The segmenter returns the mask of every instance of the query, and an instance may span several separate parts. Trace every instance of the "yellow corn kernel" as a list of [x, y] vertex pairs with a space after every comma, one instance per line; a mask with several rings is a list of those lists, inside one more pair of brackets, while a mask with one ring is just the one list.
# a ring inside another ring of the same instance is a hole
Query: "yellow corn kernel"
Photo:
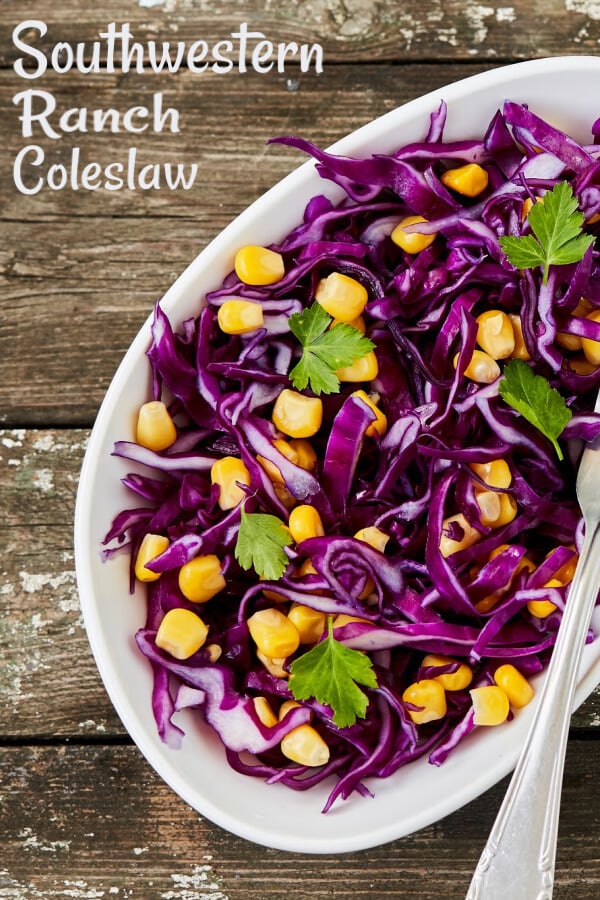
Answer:
[[306, 439], [302, 438], [296, 438], [289, 441], [289, 446], [293, 449], [297, 456], [296, 464], [300, 467], [308, 471], [313, 471], [317, 463], [317, 454], [310, 442]]
[[303, 504], [296, 507], [290, 512], [288, 524], [289, 530], [294, 542], [299, 543], [309, 538], [321, 536], [325, 533], [321, 518], [315, 507], [309, 504]]
[[246, 284], [257, 286], [268, 285], [275, 283], [281, 279], [285, 273], [284, 261], [281, 254], [264, 247], [255, 245], [248, 245], [239, 249], [235, 255], [234, 268], [239, 279]]
[[359, 390], [352, 392], [351, 396], [358, 397], [368, 405], [376, 415], [376, 419], [370, 424], [366, 430], [366, 435], [372, 437], [378, 436], [382, 437], [385, 433], [387, 429], [387, 417], [377, 405], [376, 401], [360, 388]]
[[436, 232], [427, 234], [416, 231], [405, 231], [408, 227], [429, 221], [420, 215], [412, 215], [404, 218], [396, 225], [391, 234], [391, 241], [406, 252], [412, 254], [416, 254], [423, 251], [432, 244], [437, 236]]
[[288, 509], [291, 509], [297, 501], [285, 486], [274, 483], [273, 486], [274, 492], [283, 505]]
[[519, 670], [511, 664], [503, 664], [494, 672], [494, 680], [497, 685], [504, 690], [508, 698], [510, 705], [518, 709], [522, 708], [528, 704], [532, 699], [534, 695], [534, 690], [526, 679]]
[[285, 757], [303, 766], [314, 767], [322, 766], [329, 761], [330, 753], [328, 746], [319, 733], [310, 724], [303, 724], [293, 729], [285, 735], [280, 744], [281, 750]]
[[429, 668], [444, 667], [453, 664], [459, 663], [458, 668], [453, 672], [444, 673], [437, 675], [432, 674], [428, 677], [439, 682], [446, 691], [456, 691], [464, 689], [471, 683], [473, 675], [469, 665], [451, 657], [438, 654], [427, 654], [423, 659], [421, 665], [424, 668]]
[[471, 197], [475, 197], [482, 193], [487, 187], [489, 179], [487, 171], [476, 163], [470, 163], [462, 166], [447, 170], [441, 177], [441, 182], [448, 188], [464, 196]]
[[[451, 555], [461, 550], [468, 548], [480, 540], [482, 533], [476, 529], [470, 524], [462, 513], [458, 513], [443, 520], [442, 533], [440, 541], [440, 551], [442, 556], [446, 558]], [[445, 532], [453, 523], [457, 523], [463, 531], [463, 536], [459, 539], [451, 539]]]
[[285, 700], [281, 705], [278, 712], [278, 718], [280, 722], [290, 710], [301, 707], [300, 703], [294, 700]]
[[513, 327], [509, 316], [501, 310], [487, 310], [475, 318], [478, 325], [477, 344], [495, 360], [509, 358], [515, 350], [515, 337]]
[[[574, 352], [582, 349], [581, 337], [570, 333], [558, 332], [556, 338], [556, 340], [559, 345], [568, 350]], [[582, 297], [572, 312], [573, 316], [585, 318], [592, 311], [592, 307], [589, 301], [584, 297]]]
[[219, 486], [218, 506], [223, 510], [233, 509], [247, 496], [239, 484], [249, 486], [251, 482], [250, 474], [245, 464], [237, 457], [227, 456], [213, 462], [210, 473], [211, 483]]
[[300, 636], [300, 644], [309, 644], [314, 643], [319, 640], [325, 629], [326, 623], [326, 614], [320, 611], [305, 605], [294, 603], [289, 610], [288, 617], [297, 629]]
[[277, 724], [278, 720], [268, 700], [263, 696], [258, 696], [252, 699], [258, 719], [264, 725], [268, 727], [272, 727]]
[[422, 724], [443, 718], [447, 711], [447, 706], [444, 688], [439, 680], [423, 679], [408, 686], [402, 694], [402, 701], [422, 708], [418, 710], [407, 710], [409, 716], [415, 724]]
[[146, 448], [156, 452], [164, 450], [171, 446], [177, 438], [177, 431], [172, 418], [166, 406], [162, 401], [154, 400], [143, 404], [139, 409], [136, 432], [136, 442]]
[[553, 575], [553, 580], [557, 581], [559, 585], [564, 586], [568, 584], [573, 580], [579, 557], [577, 553], [573, 552], [573, 556], [564, 563]]
[[389, 540], [389, 536], [375, 526], [368, 526], [361, 529], [354, 534], [354, 538], [364, 542], [383, 553]]
[[307, 396], [286, 388], [278, 396], [275, 402], [272, 415], [272, 421], [281, 432], [293, 438], [304, 438], [313, 436], [321, 427], [323, 414], [323, 405], [320, 398]]
[[343, 323], [350, 323], [362, 314], [368, 300], [368, 294], [366, 288], [356, 279], [338, 272], [333, 272], [318, 283], [314, 298], [325, 310], [329, 315]]
[[379, 371], [377, 358], [374, 351], [370, 351], [365, 355], [348, 366], [336, 370], [336, 375], [341, 382], [361, 382], [373, 380], [377, 377]]
[[[589, 363], [596, 367], [600, 366], [600, 342], [589, 338], [581, 338], [581, 344], [584, 356]], [[587, 315], [586, 319], [595, 322], [600, 322], [600, 309], [596, 309]]]
[[222, 590], [227, 585], [221, 570], [221, 562], [215, 554], [208, 554], [195, 557], [180, 568], [178, 578], [179, 587], [184, 596], [192, 603], [205, 603]]
[[580, 336], [566, 332], [557, 332], [556, 337], [556, 343], [565, 349], [571, 352], [582, 350], [582, 340]]
[[498, 593], [494, 593], [489, 595], [488, 595], [476, 603], [474, 605], [478, 612], [483, 613], [489, 612], [498, 603], [502, 596]]
[[256, 652], [257, 657], [269, 673], [275, 677], [283, 679], [289, 679], [289, 672], [283, 667], [286, 661], [286, 657], [274, 658], [270, 657], [258, 650]]
[[[274, 484], [284, 485], [285, 481], [277, 465], [260, 455], [257, 455], [256, 459]], [[294, 448], [286, 441], [282, 439], [275, 439], [273, 442], [274, 446], [278, 449], [281, 454], [294, 464], [298, 463], [298, 455]]]
[[280, 610], [275, 608], [268, 608], [257, 611], [249, 618], [247, 622], [250, 633], [259, 651], [268, 657], [272, 658], [285, 659], [291, 655], [297, 650], [300, 643], [300, 636], [298, 630], [291, 620]]
[[588, 361], [583, 355], [579, 357], [573, 357], [567, 360], [569, 367], [579, 375], [588, 375], [596, 371], [598, 367]]
[[334, 318], [331, 323], [329, 327], [330, 329], [334, 327], [339, 324], [348, 324], [357, 330], [364, 334], [366, 333], [366, 324], [364, 319], [362, 315], [356, 316], [356, 318], [349, 322], [343, 322], [343, 320], [338, 318]]
[[192, 611], [184, 608], [177, 607], [168, 610], [159, 626], [155, 640], [156, 645], [167, 652], [176, 659], [187, 659], [195, 653], [204, 645], [208, 632], [208, 628], [201, 618]]
[[496, 685], [486, 685], [470, 690], [474, 712], [474, 724], [478, 725], [491, 726], [502, 724], [508, 717], [510, 709], [508, 696], [503, 689]]
[[555, 604], [548, 600], [532, 600], [527, 603], [527, 609], [535, 618], [539, 618], [541, 619], [546, 618], [552, 614], [557, 608]]
[[332, 624], [334, 629], [342, 627], [348, 624], [355, 623], [362, 623], [371, 624], [367, 619], [352, 615], [346, 614], [338, 614], [334, 619]]
[[288, 598], [283, 595], [279, 592], [268, 589], [263, 589], [262, 594], [263, 592], [264, 597], [272, 601], [272, 602], [281, 603], [287, 602]]
[[522, 322], [520, 316], [517, 314], [509, 314], [509, 319], [513, 328], [515, 343], [514, 349], [512, 353], [512, 358], [516, 358], [526, 360], [532, 359], [524, 341]]
[[[490, 611], [499, 601], [502, 597], [502, 593], [494, 593], [483, 598], [475, 604], [475, 608], [480, 612], [484, 613]], [[535, 570], [536, 566], [534, 562], [526, 556], [523, 556], [515, 568], [514, 577], [526, 568], [530, 572]], [[488, 559], [492, 560], [503, 551], [509, 548], [510, 544], [502, 544], [490, 552]]]
[[524, 221], [527, 217], [533, 206], [533, 201], [531, 197], [526, 197], [522, 205], [521, 217], [521, 221]]
[[512, 476], [510, 468], [504, 459], [497, 459], [481, 463], [471, 463], [469, 468], [484, 482], [491, 487], [501, 489], [505, 489], [509, 487], [512, 481]]
[[481, 512], [481, 520], [482, 524], [488, 527], [499, 528], [511, 522], [516, 516], [518, 510], [516, 501], [510, 494], [503, 492], [481, 491], [475, 495]]
[[220, 645], [215, 643], [205, 645], [204, 649], [208, 655], [210, 662], [214, 663], [218, 661], [222, 654], [222, 649]]
[[[515, 575], [526, 569], [530, 572], [534, 571], [536, 567], [535, 563], [527, 556], [523, 556], [517, 565], [515, 571]], [[490, 551], [488, 558], [489, 560], [493, 560], [498, 555], [511, 546], [510, 544], [502, 544]]]
[[499, 518], [501, 513], [501, 507], [500, 494], [495, 492], [482, 490], [476, 496], [477, 501], [480, 511], [481, 522], [483, 526], [493, 527]]
[[493, 524], [493, 528], [499, 528], [508, 524], [514, 520], [518, 512], [518, 506], [514, 497], [510, 493], [502, 492], [497, 495], [500, 500], [500, 514]]
[[492, 560], [506, 550], [510, 548], [511, 545], [507, 543], [504, 543], [499, 545], [492, 550], [490, 552], [488, 556], [488, 560]]
[[168, 538], [157, 534], [147, 533], [142, 540], [137, 554], [134, 568], [136, 578], [142, 582], [151, 582], [159, 579], [161, 574], [146, 568], [147, 563], [154, 559], [166, 551], [170, 543]]
[[368, 577], [362, 590], [358, 596], [358, 600], [364, 600], [370, 597], [376, 590], [376, 586], [373, 580], [369, 577]]
[[[465, 377], [477, 383], [482, 383], [489, 384], [496, 380], [500, 375], [500, 369], [496, 361], [489, 354], [482, 350], [475, 349], [470, 360], [463, 373]], [[458, 361], [458, 354], [456, 354], [453, 361], [455, 369]]]
[[525, 569], [530, 573], [536, 569], [536, 564], [529, 557], [525, 556], [520, 560], [516, 569], [515, 574], [519, 573]]
[[245, 334], [254, 331], [263, 326], [264, 322], [262, 307], [259, 303], [235, 299], [225, 301], [219, 308], [217, 318], [220, 329], [225, 333], [232, 335]]
[[[532, 600], [527, 603], [527, 609], [535, 618], [546, 618], [556, 610], [556, 605], [548, 599], [544, 600]], [[562, 582], [556, 578], [552, 578], [543, 586], [549, 588], [559, 588], [563, 586]]]
[[298, 576], [301, 577], [308, 575], [318, 575], [318, 572], [312, 563], [310, 559], [305, 559], [302, 563], [299, 568], [298, 572]]

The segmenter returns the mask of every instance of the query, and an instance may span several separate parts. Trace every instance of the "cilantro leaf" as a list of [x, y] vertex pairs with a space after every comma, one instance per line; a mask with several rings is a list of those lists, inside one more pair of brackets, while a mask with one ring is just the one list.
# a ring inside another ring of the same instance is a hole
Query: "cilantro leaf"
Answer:
[[364, 718], [368, 704], [368, 697], [358, 686], [359, 684], [372, 688], [377, 688], [377, 680], [372, 667], [372, 661], [365, 653], [345, 646], [333, 637], [332, 617], [328, 619], [328, 636], [308, 651], [294, 660], [291, 665], [289, 687], [296, 700], [316, 699], [320, 703], [330, 706], [334, 712], [333, 721], [339, 728], [354, 724], [358, 716]]
[[301, 343], [303, 350], [301, 359], [290, 372], [290, 379], [296, 389], [301, 390], [309, 386], [316, 395], [335, 393], [339, 391], [340, 383], [336, 373], [338, 369], [348, 366], [374, 349], [373, 342], [351, 325], [346, 323], [338, 323], [333, 328], [329, 328], [332, 318], [319, 303], [315, 302], [308, 308], [291, 316], [289, 320], [290, 330]]
[[549, 439], [555, 448], [559, 459], [564, 459], [557, 439], [573, 416], [560, 393], [552, 387], [543, 376], [534, 374], [533, 370], [522, 360], [512, 359], [504, 368], [503, 378], [499, 381], [499, 392], [504, 401], [515, 409]]
[[329, 394], [339, 392], [340, 382], [334, 371], [315, 354], [308, 352], [303, 352], [302, 357], [290, 373], [290, 378], [295, 388], [302, 391], [310, 383], [312, 391], [316, 394], [324, 393]]
[[291, 536], [279, 518], [270, 514], [254, 513], [246, 513], [243, 504], [241, 510], [241, 521], [235, 548], [235, 557], [243, 569], [247, 570], [253, 567], [259, 577], [272, 580], [279, 579], [283, 574], [288, 563], [288, 558], [283, 548], [292, 542]]
[[543, 283], [547, 284], [549, 265], [563, 265], [579, 261], [595, 239], [592, 235], [582, 234], [584, 216], [578, 208], [578, 203], [570, 185], [562, 180], [550, 191], [545, 194], [542, 202], [534, 203], [527, 217], [533, 234], [521, 236], [505, 236], [500, 238], [500, 244], [509, 261], [517, 268], [534, 268], [540, 265], [543, 269]]

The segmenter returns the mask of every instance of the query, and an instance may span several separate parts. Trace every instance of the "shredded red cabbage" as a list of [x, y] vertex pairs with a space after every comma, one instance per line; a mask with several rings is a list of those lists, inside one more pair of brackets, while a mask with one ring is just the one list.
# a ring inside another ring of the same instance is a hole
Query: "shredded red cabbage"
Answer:
[[[137, 467], [122, 480], [140, 504], [117, 515], [105, 538], [106, 557], [125, 548], [133, 561], [146, 533], [166, 534], [170, 547], [147, 566], [162, 576], [148, 585], [147, 622], [136, 638], [154, 673], [153, 709], [162, 740], [177, 747], [183, 735], [173, 716], [182, 708], [195, 709], [221, 737], [229, 764], [242, 773], [304, 790], [332, 777], [336, 779], [325, 808], [355, 792], [370, 795], [365, 779], [384, 778], [423, 754], [436, 766], [475, 728], [469, 688], [492, 683], [497, 664], [509, 662], [528, 678], [546, 666], [570, 589], [555, 575], [576, 556], [581, 543], [582, 521], [574, 490], [579, 444], [600, 435], [600, 418], [593, 410], [600, 369], [581, 360], [581, 337], [600, 342], [600, 323], [580, 313], [582, 296], [591, 310], [600, 309], [600, 267], [594, 246], [579, 263], [553, 267], [545, 285], [539, 271], [517, 271], [504, 257], [498, 238], [527, 231], [523, 205], [563, 181], [569, 182], [586, 220], [585, 232], [598, 235], [600, 215], [600, 149], [593, 139], [584, 147], [524, 106], [508, 101], [480, 138], [444, 143], [445, 104], [433, 113], [425, 139], [390, 154], [357, 159], [334, 156], [297, 137], [275, 139], [314, 157], [319, 174], [345, 189], [347, 199], [335, 206], [323, 195], [310, 201], [299, 226], [275, 247], [285, 262], [285, 277], [266, 288], [243, 284], [234, 273], [206, 297], [203, 309], [177, 332], [157, 304], [148, 354], [155, 399], [167, 398], [178, 429], [177, 441], [166, 451], [154, 452], [125, 439], [113, 451]], [[369, 291], [364, 317], [380, 372], [370, 385], [342, 384], [340, 393], [324, 397], [324, 423], [312, 441], [319, 462], [312, 473], [288, 460], [275, 445], [271, 409], [301, 351], [289, 328], [288, 317], [313, 303], [316, 284], [333, 270], [353, 277]], [[335, 725], [329, 708], [310, 700], [273, 726], [262, 725], [251, 698], [262, 695], [276, 707], [292, 697], [287, 678], [268, 672], [258, 658], [246, 622], [251, 614], [274, 603], [262, 590], [277, 590], [279, 608], [296, 601], [332, 616], [343, 614], [358, 618], [335, 629], [336, 639], [371, 656], [379, 687], [368, 690], [366, 717], [343, 729]], [[529, 365], [562, 394], [573, 416], [560, 439], [567, 458], [560, 463], [549, 440], [499, 397], [498, 381], [481, 385], [461, 375], [476, 345], [476, 316], [489, 308], [520, 316]], [[247, 507], [288, 519], [290, 503], [309, 502], [319, 511], [326, 532], [288, 549], [289, 564], [281, 580], [268, 584], [240, 567], [234, 555], [241, 509], [221, 511], [209, 475], [213, 462], [224, 455], [240, 456], [250, 472]], [[222, 561], [227, 588], [201, 608], [211, 644], [182, 662], [156, 646], [154, 638], [164, 614], [174, 607], [196, 608], [178, 590], [177, 569], [200, 553], [216, 553]], [[471, 687], [447, 692], [448, 710], [443, 718], [417, 726], [402, 695], [407, 685], [434, 674], [422, 661], [430, 653], [447, 655], [455, 661], [437, 671], [450, 672], [466, 662], [473, 672]], [[498, 459], [508, 462], [516, 514], [499, 529], [482, 523], [472, 465]], [[330, 747], [330, 762], [316, 769], [292, 763], [278, 749], [282, 734], [310, 719]], [[218, 306], [232, 297], [261, 303], [265, 325], [249, 335], [224, 335], [217, 325]], [[458, 195], [440, 181], [444, 170], [476, 162], [490, 177], [486, 190], [472, 200]], [[418, 254], [406, 253], [389, 239], [394, 226], [408, 214], [427, 218], [416, 230], [437, 235], [431, 245]], [[376, 395], [389, 423], [384, 437], [365, 436], [374, 414], [363, 400], [349, 396], [358, 386]], [[461, 540], [466, 523], [479, 531], [480, 540], [449, 555], [441, 553], [442, 538]], [[374, 525], [390, 537], [383, 552], [354, 537], [356, 531]], [[257, 455], [279, 468], [285, 491], [277, 490]], [[555, 611], [543, 618], [530, 613], [530, 601], [551, 601]], [[313, 571], [299, 574], [307, 558]]]

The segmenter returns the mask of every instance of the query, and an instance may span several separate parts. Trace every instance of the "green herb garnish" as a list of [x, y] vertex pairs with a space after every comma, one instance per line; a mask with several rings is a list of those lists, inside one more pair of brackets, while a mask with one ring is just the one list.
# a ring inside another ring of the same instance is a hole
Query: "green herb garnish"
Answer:
[[368, 698], [358, 685], [373, 688], [377, 688], [377, 681], [370, 658], [363, 652], [345, 646], [333, 637], [332, 617], [328, 618], [328, 636], [308, 651], [293, 661], [290, 668], [291, 673], [289, 687], [296, 700], [316, 699], [320, 703], [330, 706], [333, 712], [333, 721], [339, 727], [344, 727], [354, 724], [358, 716], [364, 718], [368, 704]]
[[315, 395], [337, 393], [341, 387], [336, 373], [338, 369], [348, 366], [374, 349], [374, 343], [354, 327], [345, 323], [338, 323], [332, 328], [328, 328], [333, 318], [316, 301], [312, 306], [290, 317], [289, 324], [291, 331], [300, 342], [303, 349], [301, 359], [290, 372], [290, 379], [296, 389], [302, 390], [309, 385]]
[[500, 244], [510, 263], [519, 269], [543, 267], [543, 284], [547, 283], [550, 266], [570, 264], [581, 260], [587, 250], [594, 241], [594, 236], [581, 233], [585, 218], [579, 209], [571, 187], [567, 182], [561, 181], [550, 191], [545, 194], [542, 202], [534, 203], [527, 217], [533, 233], [521, 236], [505, 236], [500, 238]]
[[504, 401], [515, 409], [550, 440], [554, 446], [559, 459], [563, 460], [563, 455], [557, 439], [573, 416], [560, 393], [552, 387], [543, 376], [534, 374], [533, 370], [522, 360], [513, 359], [504, 366], [503, 378], [499, 381], [499, 392]]
[[275, 516], [269, 514], [255, 513], [246, 513], [243, 504], [241, 510], [241, 521], [235, 548], [235, 557], [243, 569], [247, 570], [253, 567], [260, 578], [275, 580], [282, 576], [288, 563], [288, 558], [284, 550], [285, 546], [291, 544], [292, 539], [281, 520]]

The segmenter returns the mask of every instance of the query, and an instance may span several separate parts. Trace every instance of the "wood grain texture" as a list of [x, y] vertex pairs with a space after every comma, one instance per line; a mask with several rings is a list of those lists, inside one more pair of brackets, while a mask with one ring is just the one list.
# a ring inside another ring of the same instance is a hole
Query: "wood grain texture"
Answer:
[[[198, 183], [189, 191], [51, 191], [25, 197], [14, 186], [12, 171], [14, 157], [26, 143], [20, 132], [12, 96], [21, 86], [13, 72], [0, 72], [0, 128], [7, 138], [0, 151], [0, 188], [3, 198], [0, 220], [0, 289], [7, 314], [0, 317], [0, 421], [6, 425], [91, 424], [108, 383], [129, 344], [157, 300], [211, 238], [271, 185], [306, 160], [302, 154], [266, 144], [271, 136], [284, 133], [301, 134], [324, 146], [408, 99], [459, 77], [459, 68], [430, 66], [404, 69], [341, 66], [333, 68], [327, 77], [289, 92], [284, 79], [267, 80], [250, 75], [240, 96], [239, 81], [213, 76], [199, 94], [189, 73], [151, 82], [153, 90], [165, 89], [165, 103], [180, 109], [182, 131], [179, 135], [147, 135], [142, 144], [144, 160], [176, 159], [184, 164], [199, 163]], [[70, 75], [68, 81], [54, 75], [47, 83], [62, 111], [75, 105], [124, 110], [145, 98], [140, 76], [103, 76], [92, 84], [85, 76]], [[87, 159], [105, 164], [122, 157], [135, 142], [133, 134], [74, 134], [55, 142], [45, 137], [39, 143], [52, 160], [67, 159], [73, 147], [80, 146]], [[260, 116], [247, 116], [243, 109], [260, 108]]]
[[67, 431], [51, 432], [17, 430], [0, 433], [0, 507], [3, 513], [0, 529], [3, 561], [0, 577], [0, 595], [2, 602], [0, 621], [0, 733], [10, 739], [36, 735], [45, 739], [52, 735], [99, 736], [125, 733], [104, 689], [92, 657], [79, 606], [73, 549], [73, 520], [76, 488], [88, 432]]
[[[417, 833], [384, 846], [350, 854], [313, 856], [269, 850], [226, 833], [191, 810], [151, 771], [135, 747], [54, 746], [0, 748], [0, 782], [4, 791], [0, 822], [0, 896], [16, 900], [52, 900], [57, 897], [162, 900], [297, 900], [356, 897], [362, 900], [462, 900], [505, 787], [504, 782], [456, 813]], [[597, 844], [600, 835], [599, 800], [600, 763], [596, 743], [574, 742], [570, 745], [563, 801], [570, 815], [561, 822], [555, 900], [591, 900], [600, 893], [600, 861]]]
[[136, 40], [206, 41], [210, 45], [227, 38], [244, 22], [273, 42], [321, 43], [326, 63], [349, 62], [430, 60], [515, 59], [558, 54], [596, 52], [600, 28], [595, 5], [574, 0], [568, 3], [557, 0], [516, 0], [512, 4], [495, 5], [453, 0], [405, 0], [401, 5], [393, 0], [311, 0], [301, 3], [262, 3], [243, 0], [169, 0], [156, 4], [103, 0], [92, 5], [77, 3], [77, 16], [65, 17], [51, 0], [9, 0], [3, 4], [3, 24], [7, 36], [2, 42], [0, 64], [9, 65], [20, 55], [9, 39], [14, 26], [23, 21], [34, 18], [47, 23], [48, 33], [34, 44], [47, 53], [58, 41], [91, 43], [110, 22], [130, 24]]

